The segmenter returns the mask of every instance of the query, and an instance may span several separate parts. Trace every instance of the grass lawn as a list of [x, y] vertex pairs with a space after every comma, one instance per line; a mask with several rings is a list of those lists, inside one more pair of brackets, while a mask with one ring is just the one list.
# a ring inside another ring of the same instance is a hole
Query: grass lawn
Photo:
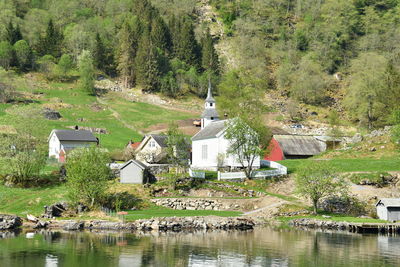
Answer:
[[[337, 168], [339, 172], [368, 172], [391, 171], [400, 171], [400, 158], [382, 159], [358, 158], [360, 159], [344, 159], [339, 158], [335, 159], [325, 160], [331, 163], [333, 167]], [[291, 173], [295, 173], [298, 168], [304, 163], [314, 160], [319, 160], [317, 159], [294, 159], [292, 160], [288, 160], [280, 161], [279, 163], [287, 167], [290, 174]]]
[[66, 199], [66, 189], [65, 185], [54, 186], [42, 188], [10, 188], [0, 184], [0, 212], [2, 213], [15, 214], [26, 218], [26, 214], [32, 214], [37, 216], [44, 213], [44, 206], [52, 204], [56, 202], [61, 201]]
[[127, 221], [132, 221], [140, 219], [149, 219], [155, 217], [176, 217], [197, 216], [208, 216], [212, 215], [215, 216], [228, 217], [239, 216], [243, 213], [235, 211], [224, 211], [202, 210], [176, 210], [158, 206], [152, 206], [147, 209], [143, 210], [132, 211], [128, 211], [128, 215], [124, 216]]

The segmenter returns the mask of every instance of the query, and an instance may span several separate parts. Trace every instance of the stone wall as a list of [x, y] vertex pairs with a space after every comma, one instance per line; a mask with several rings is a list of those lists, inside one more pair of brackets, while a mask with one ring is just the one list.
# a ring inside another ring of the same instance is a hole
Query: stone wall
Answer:
[[165, 198], [161, 199], [152, 199], [151, 201], [157, 205], [178, 210], [225, 210], [225, 208], [221, 202], [216, 200], [210, 199], [205, 199], [185, 198]]

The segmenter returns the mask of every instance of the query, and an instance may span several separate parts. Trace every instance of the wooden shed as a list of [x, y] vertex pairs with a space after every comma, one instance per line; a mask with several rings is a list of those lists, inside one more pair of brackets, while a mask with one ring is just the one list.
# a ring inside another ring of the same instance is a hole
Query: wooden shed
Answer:
[[149, 178], [147, 170], [147, 166], [141, 162], [136, 160], [130, 160], [124, 164], [120, 169], [120, 181], [121, 183], [132, 184], [142, 184], [147, 183]]
[[394, 221], [400, 221], [400, 198], [384, 198], [380, 200], [376, 203], [377, 214], [380, 220]]
[[265, 159], [270, 159], [273, 154], [275, 159], [280, 157], [280, 153], [284, 153], [282, 159], [292, 159], [307, 158], [321, 153], [326, 151], [326, 145], [324, 141], [319, 140], [313, 136], [297, 135], [274, 135], [271, 141], [273, 148], [269, 157], [265, 157]]

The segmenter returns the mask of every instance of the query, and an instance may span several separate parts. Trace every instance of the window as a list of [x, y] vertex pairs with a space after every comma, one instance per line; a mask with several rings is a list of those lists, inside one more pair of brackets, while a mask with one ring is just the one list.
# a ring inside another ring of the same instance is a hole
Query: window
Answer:
[[213, 103], [210, 103], [210, 107], [214, 106], [213, 105]]
[[214, 120], [214, 117], [211, 117], [211, 120]]
[[208, 148], [207, 145], [202, 145], [202, 159], [204, 160], [208, 159], [207, 158], [208, 150], [207, 152]]
[[153, 141], [152, 139], [149, 143], [149, 147], [151, 148], [155, 148], [156, 146], [154, 139]]

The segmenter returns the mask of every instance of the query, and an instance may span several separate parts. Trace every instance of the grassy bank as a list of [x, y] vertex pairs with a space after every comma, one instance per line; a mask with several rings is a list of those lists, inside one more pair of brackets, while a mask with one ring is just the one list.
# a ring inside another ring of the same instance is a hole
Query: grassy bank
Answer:
[[400, 171], [400, 158], [385, 158], [381, 159], [363, 158], [348, 159], [340, 158], [335, 159], [297, 159], [280, 161], [279, 163], [287, 167], [289, 173], [295, 173], [298, 168], [303, 164], [310, 161], [315, 160], [315, 161], [320, 160], [328, 161], [332, 166], [339, 170], [339, 172], [369, 172]]

